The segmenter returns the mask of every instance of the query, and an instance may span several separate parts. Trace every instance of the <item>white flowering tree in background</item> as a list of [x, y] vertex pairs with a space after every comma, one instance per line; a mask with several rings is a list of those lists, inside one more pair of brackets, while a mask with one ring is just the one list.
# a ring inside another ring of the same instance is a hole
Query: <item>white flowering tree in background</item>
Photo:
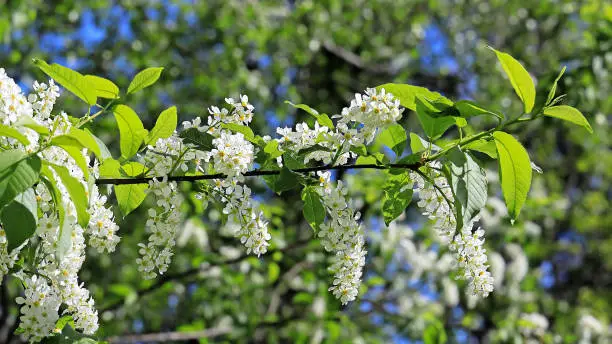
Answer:
[[[34, 82], [33, 93], [26, 96], [12, 79], [0, 68], [0, 277], [11, 274], [20, 280], [24, 292], [14, 301], [21, 306], [17, 331], [25, 341], [36, 342], [96, 342], [99, 320], [96, 304], [78, 274], [88, 254], [113, 254], [122, 232], [115, 220], [115, 207], [124, 217], [140, 206], [147, 206], [145, 224], [147, 241], [130, 248], [138, 251], [137, 270], [141, 279], [161, 279], [173, 272], [168, 269], [177, 248], [178, 230], [184, 220], [182, 208], [187, 202], [216, 207], [247, 255], [266, 255], [274, 238], [269, 229], [270, 222], [257, 197], [253, 197], [250, 179], [261, 178], [270, 190], [278, 194], [299, 188], [304, 216], [329, 259], [328, 290], [343, 306], [359, 298], [369, 238], [382, 257], [391, 254], [398, 264], [411, 264], [410, 277], [397, 276], [397, 281], [427, 275], [439, 282], [444, 300], [449, 306], [458, 304], [458, 283], [464, 284], [471, 304], [498, 292], [510, 298], [521, 297], [516, 287], [528, 272], [522, 246], [507, 246], [510, 262], [483, 247], [488, 223], [499, 222], [499, 215], [485, 207], [492, 202], [496, 211], [517, 220], [530, 190], [533, 170], [539, 171], [524, 147], [509, 133], [547, 115], [593, 130], [579, 110], [562, 103], [555, 93], [562, 70], [542, 102], [536, 102], [536, 88], [528, 72], [510, 55], [492, 49], [524, 107], [521, 114], [501, 114], [468, 100], [452, 100], [425, 88], [402, 84], [385, 84], [358, 94], [339, 114], [330, 116], [303, 104], [292, 105], [312, 115], [312, 123], [301, 123], [292, 128], [277, 128], [275, 137], [256, 135], [248, 126], [257, 114], [246, 95], [226, 99], [224, 106], [210, 106], [207, 117], [198, 117], [177, 127], [177, 107], [162, 111], [153, 127], [147, 130], [136, 113], [124, 100], [157, 82], [163, 68], [149, 68], [139, 72], [123, 92], [112, 81], [98, 76], [84, 75], [60, 65], [34, 60], [35, 65], [53, 79], [45, 83]], [[383, 186], [379, 193], [380, 215], [389, 229], [371, 234], [361, 218], [359, 195], [369, 180], [334, 181], [337, 173], [365, 169], [378, 170]], [[404, 290], [398, 281], [397, 305], [405, 312], [407, 325], [424, 332], [426, 343], [445, 342], [444, 326], [408, 316], [417, 307], [435, 306]], [[398, 230], [397, 221], [414, 197], [423, 215], [432, 223], [436, 245], [414, 242], [409, 230]], [[104, 142], [87, 128], [97, 117], [113, 115], [117, 124], [120, 156], [112, 156]], [[510, 315], [520, 324], [525, 341], [545, 338], [548, 320], [536, 312]], [[57, 83], [87, 104], [84, 116], [69, 115], [53, 106], [60, 92]], [[581, 341], [605, 336], [605, 326], [587, 313], [580, 319]], [[398, 123], [401, 118], [416, 114], [426, 137], [421, 137]], [[480, 116], [490, 117], [496, 124], [485, 131], [475, 131], [468, 122]], [[498, 179], [485, 172], [477, 155], [498, 160]], [[500, 184], [506, 207], [500, 207], [498, 197], [487, 197], [490, 180]], [[148, 195], [153, 202], [142, 205]]]

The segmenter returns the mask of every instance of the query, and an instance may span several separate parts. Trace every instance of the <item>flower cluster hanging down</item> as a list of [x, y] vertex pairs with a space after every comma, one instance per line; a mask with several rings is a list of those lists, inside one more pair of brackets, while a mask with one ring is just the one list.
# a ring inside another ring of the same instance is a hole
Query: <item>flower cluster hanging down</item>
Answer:
[[[24, 283], [25, 295], [16, 299], [21, 306], [20, 330], [24, 339], [35, 342], [49, 335], [55, 326], [55, 322], [61, 315], [71, 314], [77, 328], [87, 334], [92, 334], [98, 329], [98, 315], [89, 292], [78, 279], [78, 273], [85, 259], [85, 233], [89, 234], [89, 244], [101, 252], [113, 252], [119, 239], [116, 234], [118, 228], [113, 219], [112, 211], [105, 205], [106, 197], [100, 195], [95, 184], [91, 184], [80, 166], [89, 166], [87, 173], [95, 174], [97, 163], [90, 160], [85, 151], [65, 149], [53, 146], [40, 151], [38, 156], [49, 169], [47, 176], [60, 194], [56, 195], [43, 183], [39, 183], [31, 192], [39, 210], [38, 229], [29, 241], [39, 244], [35, 259], [37, 266], [19, 271], [15, 275]], [[73, 127], [66, 114], [51, 115], [60, 89], [51, 81], [47, 84], [35, 82], [33, 86], [34, 92], [26, 98], [14, 81], [0, 68], [0, 123], [14, 127], [26, 138], [26, 142], [7, 137], [0, 138], [0, 143], [4, 148], [20, 150], [31, 153], [39, 150], [42, 138], [36, 131], [27, 127], [14, 125], [22, 122], [53, 129], [48, 140], [69, 133]], [[87, 212], [92, 215], [87, 226], [83, 227], [76, 220], [76, 207], [65, 184], [69, 178], [82, 186], [89, 193], [91, 200]], [[28, 241], [9, 251], [4, 230], [0, 226], [0, 279], [15, 265], [21, 249]], [[61, 202], [66, 213], [58, 213], [53, 202]], [[63, 303], [63, 314], [58, 314]]]
[[463, 278], [468, 281], [469, 290], [472, 294], [486, 297], [493, 289], [493, 278], [488, 269], [486, 250], [484, 246], [484, 231], [481, 227], [473, 231], [473, 223], [478, 222], [478, 216], [462, 227], [460, 231], [456, 231], [457, 221], [453, 206], [449, 201], [453, 199], [452, 191], [447, 179], [439, 171], [432, 167], [440, 167], [432, 162], [426, 169], [430, 179], [434, 183], [425, 180], [422, 176], [415, 172], [411, 172], [411, 177], [415, 182], [420, 198], [418, 206], [423, 209], [423, 214], [434, 221], [434, 229], [443, 243], [447, 245], [455, 255], [458, 266], [462, 271]]
[[242, 133], [233, 133], [222, 126], [227, 125], [247, 126], [252, 121], [254, 108], [250, 103], [246, 95], [241, 95], [239, 99], [227, 98], [225, 100], [230, 109], [210, 106], [206, 125], [200, 126], [200, 118], [196, 118], [195, 121], [182, 123], [185, 128], [198, 128], [201, 132], [206, 132], [214, 137], [212, 142], [214, 147], [211, 151], [204, 154], [203, 159], [210, 165], [214, 172], [225, 174], [225, 179], [216, 179], [212, 182], [211, 195], [225, 204], [223, 211], [233, 221], [240, 224], [240, 228], [235, 234], [245, 246], [248, 254], [252, 253], [258, 256], [267, 252], [271, 237], [268, 231], [268, 223], [259, 207], [251, 198], [251, 190], [244, 182], [243, 174], [252, 168], [255, 154], [255, 148], [251, 142], [247, 141]]

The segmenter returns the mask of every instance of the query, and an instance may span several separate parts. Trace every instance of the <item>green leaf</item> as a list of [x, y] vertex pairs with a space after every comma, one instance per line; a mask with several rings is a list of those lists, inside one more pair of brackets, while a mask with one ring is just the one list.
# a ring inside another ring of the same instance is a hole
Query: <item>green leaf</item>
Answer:
[[430, 146], [433, 152], [441, 150], [442, 149], [438, 146], [422, 138], [418, 135], [414, 133], [410, 133], [410, 144], [411, 150], [413, 154], [415, 153], [422, 152], [428, 150]]
[[304, 203], [303, 213], [305, 218], [314, 230], [318, 231], [319, 227], [324, 221], [326, 212], [325, 207], [322, 200], [320, 196], [313, 187], [309, 186], [310, 187], [305, 187], [302, 191], [301, 197]]
[[30, 143], [26, 136], [22, 134], [17, 130], [11, 127], [10, 127], [0, 124], [0, 136], [8, 137], [16, 139], [19, 142], [23, 145], [26, 146]]
[[44, 338], [41, 344], [102, 344], [107, 342], [100, 342], [91, 337], [75, 331], [68, 323], [67, 326], [64, 326], [61, 333], [55, 334], [51, 336]]
[[11, 202], [3, 208], [0, 214], [0, 221], [6, 234], [8, 252], [19, 246], [34, 234], [36, 230], [38, 221], [37, 204], [34, 192], [32, 188], [28, 188]]
[[95, 88], [90, 85], [83, 75], [69, 68], [56, 64], [49, 65], [44, 61], [38, 59], [34, 59], [34, 64], [46, 74], [68, 90], [91, 106], [96, 104], [97, 98]]
[[283, 152], [278, 149], [278, 141], [274, 140], [272, 140], [267, 143], [266, 144], [263, 151], [268, 154], [270, 158], [274, 159], [282, 155]]
[[427, 136], [432, 139], [436, 139], [446, 132], [447, 129], [456, 124], [455, 117], [450, 116], [438, 117], [436, 116], [442, 111], [430, 102], [417, 96], [416, 103], [416, 112], [420, 122]]
[[359, 156], [367, 156], [368, 154], [368, 152], [366, 146], [363, 144], [359, 144], [359, 145], [350, 147], [350, 151], [355, 153]]
[[114, 159], [110, 158], [109, 158], [105, 160], [100, 164], [99, 169], [100, 177], [106, 177], [110, 178], [117, 177], [121, 177], [121, 166], [120, 162]]
[[534, 106], [536, 93], [534, 82], [525, 68], [515, 59], [510, 55], [506, 53], [498, 51], [491, 47], [489, 48], [496, 53], [497, 57], [501, 64], [503, 69], [508, 77], [515, 91], [524, 104], [524, 109], [525, 113], [530, 113]]
[[177, 110], [175, 106], [169, 108], [161, 112], [161, 113], [157, 119], [156, 124], [148, 135], [145, 141], [145, 145], [154, 144], [160, 138], [164, 139], [170, 137], [174, 132], [177, 126]]
[[41, 179], [47, 188], [51, 196], [57, 212], [60, 226], [60, 228], [62, 227], [65, 219], [65, 210], [63, 206], [62, 199], [62, 195], [60, 191], [57, 186], [58, 184], [53, 174], [47, 165], [43, 165], [41, 169]]
[[304, 148], [298, 151], [297, 155], [300, 156], [304, 156], [308, 154], [313, 152], [320, 151], [331, 152], [331, 149], [318, 144], [317, 144]]
[[122, 157], [127, 160], [137, 153], [147, 133], [138, 115], [128, 106], [121, 104], [112, 109], [118, 125], [120, 136], [120, 148]]
[[554, 81], [554, 82], [551, 88], [547, 97], [546, 105], [550, 105], [555, 95], [558, 83], [559, 79], [560, 80], [564, 73], [566, 69], [566, 67], [565, 65]]
[[85, 187], [79, 181], [79, 180], [71, 176], [69, 171], [66, 167], [57, 165], [52, 165], [53, 168], [66, 188], [71, 199], [76, 209], [78, 222], [80, 226], [84, 228], [88, 225], [90, 216], [88, 209], [88, 196]]
[[[128, 184], [126, 185], [115, 185], [115, 191], [117, 200], [120, 209], [124, 217], [126, 216], [139, 206], [144, 200], [146, 196], [146, 191], [148, 188], [148, 184]], [[135, 177], [141, 175], [146, 171], [146, 167], [138, 162], [129, 162], [121, 166], [121, 168], [128, 177]], [[118, 177], [116, 174], [114, 177]]]
[[406, 164], [410, 165], [414, 164], [421, 163], [421, 154], [417, 153], [413, 153], [413, 154], [408, 155], [396, 161], [396, 164]]
[[0, 209], [13, 200], [18, 195], [36, 183], [39, 177], [41, 166], [41, 161], [39, 157], [35, 155], [25, 155], [21, 150], [8, 150], [0, 152]]
[[[107, 147], [101, 139], [94, 135], [86, 128], [83, 130], [92, 137], [96, 143], [98, 147], [99, 151], [99, 155], [96, 155], [100, 161], [103, 161], [111, 157], [111, 154]], [[95, 147], [91, 147], [92, 150]], [[95, 155], [95, 151], [91, 151], [94, 152]]]
[[498, 131], [493, 134], [496, 144], [498, 154], [499, 166], [499, 172], [503, 195], [510, 215], [513, 219], [517, 218], [523, 205], [526, 200], [528, 192], [530, 188], [532, 176], [532, 169], [528, 153], [525, 149], [514, 137], [507, 133]]
[[439, 321], [434, 321], [436, 322], [430, 324], [426, 327], [424, 332], [423, 337], [424, 344], [444, 344], [448, 342], [448, 338], [446, 334], [445, 329]]
[[278, 264], [274, 262], [272, 262], [268, 264], [268, 283], [273, 283], [277, 281], [279, 276], [280, 276], [280, 268]]
[[486, 109], [471, 101], [465, 100], [461, 100], [454, 103], [454, 108], [459, 112], [460, 116], [465, 117], [470, 117], [482, 115], [490, 115], [503, 120], [504, 116], [502, 114], [491, 111]]
[[183, 142], [187, 144], [191, 144], [195, 145], [198, 150], [209, 152], [215, 147], [213, 143], [214, 136], [204, 132], [200, 132], [197, 128], [190, 128], [179, 133], [179, 135], [183, 140]]
[[384, 88], [388, 92], [392, 93], [394, 97], [398, 99], [401, 105], [413, 111], [416, 111], [416, 98], [421, 97], [433, 102], [435, 101], [443, 103], [448, 105], [452, 105], [452, 101], [436, 92], [433, 92], [423, 87], [404, 84], [400, 84], [386, 83], [375, 88], [379, 91]]
[[50, 133], [49, 129], [45, 126], [42, 125], [37, 122], [32, 118], [28, 116], [20, 116], [16, 122], [15, 125], [25, 127], [31, 129], [35, 131], [39, 134], [44, 136], [48, 136]]
[[128, 95], [139, 91], [155, 83], [159, 78], [164, 67], [152, 67], [143, 70], [137, 74], [131, 82], [128, 88], [127, 93]]
[[497, 152], [497, 148], [494, 140], [487, 141], [483, 139], [479, 139], [468, 144], [463, 147], [466, 149], [483, 153], [496, 160], [498, 156]]
[[379, 134], [378, 138], [378, 142], [392, 149], [399, 158], [404, 150], [406, 146], [407, 137], [406, 132], [402, 126], [398, 124], [394, 124], [383, 131]]
[[233, 132], [242, 134], [247, 141], [253, 142], [255, 136], [251, 128], [247, 126], [233, 123], [224, 123], [223, 122], [222, 127], [229, 130]]
[[280, 194], [285, 191], [291, 190], [299, 185], [298, 175], [286, 167], [283, 167], [281, 170], [279, 175], [272, 175], [264, 176], [264, 180], [266, 183], [275, 193]]
[[379, 164], [379, 161], [373, 156], [359, 156], [356, 160], [355, 164], [356, 163], [358, 165], [362, 165]]
[[96, 155], [97, 159], [102, 159], [100, 147], [98, 143], [95, 138], [91, 132], [82, 130], [77, 128], [71, 128], [68, 134], [60, 135], [55, 137], [51, 140], [51, 144], [62, 147], [63, 146], [73, 146], [79, 148], [79, 149], [84, 148]]
[[77, 166], [81, 169], [86, 180], [89, 178], [89, 172], [87, 162], [80, 149], [74, 146], [68, 145], [59, 145], [59, 147], [66, 151], [75, 162]]
[[94, 89], [97, 97], [108, 99], [115, 99], [119, 98], [119, 88], [111, 81], [107, 79], [100, 77], [92, 75], [85, 75], [84, 78], [87, 83]]
[[411, 201], [413, 196], [412, 183], [408, 170], [402, 169], [391, 169], [386, 174], [387, 178], [383, 188], [385, 196], [382, 207], [383, 215], [385, 223], [387, 226], [394, 220], [402, 214]]
[[575, 124], [584, 127], [589, 133], [593, 133], [592, 128], [585, 117], [580, 111], [573, 107], [565, 105], [558, 106], [548, 107], [544, 109], [543, 114], [546, 116], [558, 118]]
[[293, 104], [293, 103], [289, 101], [285, 101], [285, 103], [290, 105], [294, 107], [305, 111], [315, 118], [319, 125], [328, 127], [332, 130], [334, 129], [334, 125], [332, 120], [331, 120], [327, 114], [321, 114], [316, 110], [305, 104]]
[[461, 208], [456, 210], [461, 211], [461, 215], [464, 225], [468, 224], [480, 211], [486, 205], [487, 195], [487, 182], [485, 172], [473, 159], [470, 155], [463, 152], [458, 148], [453, 148], [447, 155], [450, 162], [450, 166], [451, 183], [455, 197]]

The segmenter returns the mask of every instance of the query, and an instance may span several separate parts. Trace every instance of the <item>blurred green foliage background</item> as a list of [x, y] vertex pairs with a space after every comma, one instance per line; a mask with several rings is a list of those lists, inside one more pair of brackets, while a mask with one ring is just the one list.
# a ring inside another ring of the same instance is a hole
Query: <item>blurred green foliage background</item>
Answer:
[[[257, 110], [253, 125], [255, 133], [273, 135], [275, 128], [307, 119], [283, 101], [307, 104], [329, 114], [339, 113], [354, 93], [387, 82], [409, 83], [433, 89], [452, 99], [471, 99], [507, 115], [515, 115], [522, 109], [487, 44], [512, 54], [531, 72], [542, 98], [563, 65], [568, 69], [558, 88], [566, 103], [580, 109], [592, 124], [595, 134], [546, 118], [515, 132], [544, 173], [536, 175], [522, 220], [511, 226], [499, 204], [501, 195], [498, 184], [490, 183], [490, 202], [483, 218], [489, 252], [498, 252], [505, 266], [498, 289], [486, 299], [475, 303], [461, 291], [457, 302], [449, 302], [447, 279], [436, 273], [437, 260], [413, 262], [415, 257], [439, 257], [442, 253], [413, 204], [402, 221], [388, 229], [380, 221], [381, 175], [371, 171], [336, 175], [348, 182], [360, 203], [369, 240], [365, 279], [359, 300], [343, 308], [328, 292], [327, 258], [302, 217], [300, 195], [296, 191], [273, 197], [259, 180], [252, 185], [271, 220], [272, 251], [260, 258], [248, 257], [228, 226], [221, 223], [218, 206], [192, 199], [184, 205], [186, 224], [179, 232], [179, 246], [169, 273], [154, 281], [144, 281], [136, 271], [137, 243], [144, 239], [143, 213], [137, 211], [120, 221], [122, 241], [114, 255], [103, 256], [90, 252], [81, 276], [96, 300], [102, 325], [98, 335], [105, 338], [141, 333], [210, 331], [198, 342], [326, 342], [409, 343], [421, 340], [443, 327], [450, 343], [526, 342], [518, 319], [521, 313], [543, 313], [550, 326], [540, 342], [578, 342], [579, 316], [589, 313], [608, 327], [612, 316], [612, 179], [610, 69], [612, 62], [612, 5], [604, 0], [564, 1], [395, 0], [257, 1], [218, 0], [204, 1], [0, 1], [0, 65], [26, 89], [35, 78], [44, 79], [30, 61], [35, 57], [69, 66], [84, 73], [105, 76], [125, 88], [137, 70], [152, 66], [165, 66], [163, 77], [155, 86], [127, 100], [150, 128], [161, 110], [175, 103], [183, 120], [207, 115], [206, 107], [222, 103], [225, 97], [247, 94]], [[13, 300], [21, 291], [17, 281], [11, 279], [1, 287], [0, 342], [19, 342], [12, 334], [18, 309]], [[93, 130], [113, 148], [119, 148], [115, 121], [110, 117], [96, 120]], [[75, 98], [66, 94], [56, 106], [76, 116], [86, 111]], [[411, 131], [422, 132], [413, 113], [406, 112], [402, 124]], [[417, 244], [417, 251], [400, 247], [406, 239]], [[476, 130], [492, 125], [484, 120], [471, 123]], [[491, 160], [488, 175], [495, 180], [497, 164]], [[183, 185], [186, 196], [191, 186]]]

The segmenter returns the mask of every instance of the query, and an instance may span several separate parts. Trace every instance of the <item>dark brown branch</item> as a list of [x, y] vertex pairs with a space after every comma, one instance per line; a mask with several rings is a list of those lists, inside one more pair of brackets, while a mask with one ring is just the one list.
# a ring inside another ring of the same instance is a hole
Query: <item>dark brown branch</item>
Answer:
[[221, 336], [231, 332], [233, 328], [225, 327], [220, 327], [218, 328], [213, 328], [205, 330], [189, 332], [166, 332], [158, 333], [140, 334], [130, 335], [111, 337], [106, 340], [110, 343], [117, 344], [121, 343], [125, 344], [143, 342], [160, 342], [183, 341], [206, 338], [211, 338]]
[[[375, 169], [384, 170], [392, 168], [399, 168], [416, 170], [423, 165], [420, 163], [415, 163], [413, 164], [391, 164], [387, 165], [367, 164], [354, 164], [334, 166], [327, 165], [314, 167], [304, 168], [292, 170], [293, 172], [304, 173], [322, 171], [339, 170], [337, 171], [356, 169]], [[136, 178], [101, 178], [96, 180], [96, 185], [108, 185], [143, 184], [151, 181], [155, 178], [160, 179], [163, 177], [140, 177]], [[192, 176], [167, 176], [167, 181], [190, 181], [190, 182], [202, 180], [221, 179], [226, 178], [226, 175], [218, 173], [219, 174], [212, 174]], [[280, 174], [281, 170], [258, 170], [249, 171], [243, 174], [245, 176], [255, 176], [278, 175]]]

